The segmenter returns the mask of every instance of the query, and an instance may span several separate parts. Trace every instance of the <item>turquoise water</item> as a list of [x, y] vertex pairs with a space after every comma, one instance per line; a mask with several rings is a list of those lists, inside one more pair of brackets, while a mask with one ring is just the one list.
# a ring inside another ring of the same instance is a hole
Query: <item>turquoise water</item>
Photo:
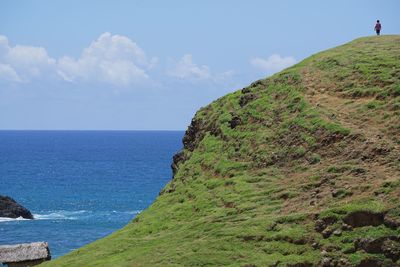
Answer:
[[39, 241], [48, 241], [53, 258], [54, 258], [111, 233], [125, 225], [136, 215], [152, 203], [160, 191], [171, 178], [171, 168], [172, 157], [181, 147], [182, 131], [0, 131], [0, 194], [10, 196], [27, 208], [33, 213], [36, 220], [6, 219], [0, 217], [0, 244], [9, 244]]

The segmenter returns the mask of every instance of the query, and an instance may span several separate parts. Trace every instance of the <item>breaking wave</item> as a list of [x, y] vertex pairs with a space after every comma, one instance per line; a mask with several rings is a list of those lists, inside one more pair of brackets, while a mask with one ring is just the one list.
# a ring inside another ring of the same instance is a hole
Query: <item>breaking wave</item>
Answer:
[[[113, 216], [111, 217], [120, 216], [127, 216], [139, 214], [141, 212], [140, 210], [128, 211], [97, 211], [99, 212], [83, 210], [73, 211], [59, 210], [61, 211], [53, 211], [45, 212], [38, 214], [33, 214], [34, 220], [68, 220], [91, 219], [95, 219], [96, 217]], [[26, 221], [31, 221], [30, 219], [26, 219], [21, 217], [17, 218], [12, 218], [0, 217], [0, 223], [3, 222]]]

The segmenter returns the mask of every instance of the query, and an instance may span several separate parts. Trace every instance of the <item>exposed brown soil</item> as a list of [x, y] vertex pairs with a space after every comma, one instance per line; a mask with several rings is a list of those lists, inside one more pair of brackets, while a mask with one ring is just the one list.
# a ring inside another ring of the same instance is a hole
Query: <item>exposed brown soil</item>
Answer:
[[[290, 213], [299, 210], [309, 210], [309, 212], [317, 212], [333, 199], [338, 197], [338, 192], [345, 194], [344, 201], [350, 201], [355, 198], [365, 197], [369, 196], [386, 182], [399, 180], [398, 169], [390, 163], [394, 160], [400, 158], [400, 146], [394, 141], [393, 136], [382, 130], [382, 124], [375, 118], [359, 117], [357, 110], [376, 98], [372, 96], [353, 98], [347, 98], [340, 94], [336, 84], [326, 84], [317, 70], [311, 70], [305, 69], [302, 74], [302, 80], [305, 91], [305, 96], [309, 103], [321, 112], [326, 120], [338, 123], [351, 131], [351, 135], [345, 138], [346, 147], [342, 148], [332, 145], [320, 149], [319, 153], [327, 155], [332, 154], [316, 165], [310, 165], [307, 171], [301, 172], [286, 173], [287, 177], [282, 183], [287, 184], [305, 186], [309, 194], [300, 194], [300, 196], [286, 201], [283, 213]], [[349, 170], [336, 174], [325, 173], [319, 182], [310, 188], [310, 177], [318, 173], [322, 173], [331, 166], [339, 166], [346, 161], [353, 161], [359, 168], [355, 170]], [[368, 184], [368, 189], [362, 186]]]

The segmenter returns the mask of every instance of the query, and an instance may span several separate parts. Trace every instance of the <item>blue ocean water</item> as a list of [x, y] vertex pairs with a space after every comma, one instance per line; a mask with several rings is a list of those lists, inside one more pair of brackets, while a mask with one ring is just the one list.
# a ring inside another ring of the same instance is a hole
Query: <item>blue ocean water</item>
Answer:
[[13, 220], [0, 218], [0, 245], [39, 241], [48, 241], [53, 258], [54, 258], [107, 235], [127, 224], [137, 214], [151, 204], [172, 175], [170, 167], [172, 157], [181, 147], [182, 131], [0, 131], [0, 194], [10, 196], [34, 213], [36, 220]]

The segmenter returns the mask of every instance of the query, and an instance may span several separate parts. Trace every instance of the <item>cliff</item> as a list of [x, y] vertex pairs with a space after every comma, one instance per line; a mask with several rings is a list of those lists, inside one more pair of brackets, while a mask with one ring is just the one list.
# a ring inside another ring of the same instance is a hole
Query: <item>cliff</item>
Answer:
[[47, 264], [57, 266], [86, 266], [90, 265], [123, 266], [364, 266], [395, 266], [399, 264], [400, 246], [400, 36], [378, 36], [358, 39], [349, 43], [314, 55], [294, 66], [266, 79], [257, 81], [245, 88], [220, 98], [197, 112], [183, 139], [184, 149], [173, 158], [174, 177], [151, 206], [136, 217], [129, 225], [104, 238], [70, 253]]

